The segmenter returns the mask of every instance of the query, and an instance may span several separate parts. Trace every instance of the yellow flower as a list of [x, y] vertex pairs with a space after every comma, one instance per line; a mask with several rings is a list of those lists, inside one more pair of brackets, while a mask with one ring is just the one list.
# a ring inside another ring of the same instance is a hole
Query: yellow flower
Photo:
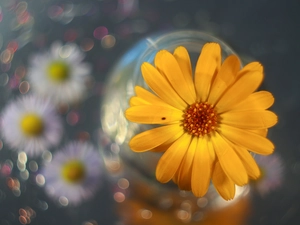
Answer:
[[267, 109], [273, 104], [274, 100], [272, 94], [266, 91], [255, 92], [263, 80], [263, 66], [257, 62], [250, 63], [241, 69], [240, 61], [236, 55], [230, 55], [221, 64], [221, 50], [218, 43], [207, 43], [203, 47], [195, 68], [193, 77], [190, 58], [186, 49], [181, 46], [175, 49], [173, 54], [165, 50], [161, 50], [155, 55], [154, 66], [144, 61], [141, 67], [142, 74], [145, 81], [155, 94], [139, 86], [135, 87], [136, 96], [130, 98], [130, 107], [125, 113], [127, 119], [133, 122], [145, 124], [159, 124], [163, 125], [138, 134], [131, 139], [129, 143], [130, 148], [136, 152], [152, 151], [164, 153], [160, 159], [156, 168], [156, 178], [164, 184], [172, 179], [182, 190], [191, 190], [195, 196], [200, 197], [206, 195], [211, 179], [219, 194], [226, 200], [233, 199], [235, 194], [235, 184], [241, 186], [247, 184], [249, 178], [256, 179], [260, 176], [260, 171], [255, 161], [249, 151], [259, 154], [266, 155], [273, 153], [274, 147], [271, 141], [266, 138], [268, 128], [277, 124], [277, 116]]

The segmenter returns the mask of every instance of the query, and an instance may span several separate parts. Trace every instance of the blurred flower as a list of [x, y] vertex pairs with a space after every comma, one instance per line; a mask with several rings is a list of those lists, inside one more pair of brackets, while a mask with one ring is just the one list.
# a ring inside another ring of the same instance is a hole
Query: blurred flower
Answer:
[[49, 100], [36, 97], [32, 95], [30, 96], [24, 96], [15, 101], [10, 102], [3, 111], [2, 116], [2, 122], [1, 127], [4, 140], [10, 147], [25, 152], [30, 156], [35, 156], [40, 154], [47, 149], [56, 145], [60, 142], [63, 131], [61, 120], [54, 107]]
[[89, 64], [82, 62], [85, 56], [76, 44], [67, 44], [63, 46], [57, 42], [51, 45], [51, 50], [48, 52], [37, 54], [31, 59], [28, 73], [28, 77], [31, 83], [33, 89], [39, 96], [48, 97], [57, 104], [64, 103], [74, 103], [80, 100], [84, 97], [86, 91], [86, 87], [85, 83], [91, 72], [91, 69]]
[[83, 200], [87, 199], [93, 196], [100, 183], [100, 179], [102, 162], [99, 154], [90, 143], [79, 142], [71, 142], [63, 149], [55, 153], [51, 162], [45, 166], [42, 172], [45, 178], [46, 184], [46, 191], [49, 195], [58, 199], [62, 197], [67, 198], [69, 203], [74, 205], [78, 204]]
[[255, 157], [256, 160], [261, 171], [261, 177], [253, 183], [255, 188], [261, 196], [264, 196], [270, 192], [277, 189], [281, 186], [283, 178], [284, 172], [284, 167], [281, 157], [276, 154], [272, 154], [274, 155], [266, 156], [261, 156], [259, 155]]
[[127, 119], [133, 122], [145, 124], [160, 124], [165, 126], [157, 127], [138, 134], [130, 140], [129, 145], [133, 151], [140, 152], [151, 150], [157, 152], [166, 151], [160, 159], [156, 168], [156, 178], [164, 184], [172, 179], [182, 190], [191, 190], [196, 196], [200, 197], [206, 194], [211, 180], [219, 193], [226, 201], [235, 197], [235, 184], [241, 186], [248, 184], [248, 178], [257, 179], [260, 174], [259, 168], [248, 150], [260, 154], [271, 154], [274, 149], [273, 143], [266, 138], [267, 129], [277, 123], [277, 117], [273, 112], [266, 110], [275, 102], [272, 94], [266, 91], [254, 92], [259, 86], [263, 79], [263, 67], [257, 62], [250, 63], [241, 69], [240, 61], [236, 55], [228, 56], [221, 65], [221, 50], [218, 43], [209, 43], [204, 45], [196, 66], [194, 79], [192, 73], [191, 62], [187, 50], [183, 47], [176, 48], [174, 54], [164, 50], [159, 51], [154, 58], [155, 67], [146, 62], [141, 65], [142, 74], [146, 82], [155, 94], [154, 94], [139, 86], [135, 87], [136, 95], [130, 99], [130, 107], [125, 113]]

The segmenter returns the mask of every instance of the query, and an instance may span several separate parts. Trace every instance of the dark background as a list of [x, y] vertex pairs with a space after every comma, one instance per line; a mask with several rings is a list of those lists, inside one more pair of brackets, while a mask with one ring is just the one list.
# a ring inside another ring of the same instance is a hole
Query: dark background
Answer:
[[[0, 32], [1, 52], [9, 41], [18, 38], [22, 41], [23, 45], [15, 52], [10, 69], [1, 69], [0, 74], [6, 73], [9, 77], [13, 76], [14, 68], [20, 65], [27, 66], [28, 58], [32, 53], [48, 47], [54, 40], [72, 41], [78, 44], [85, 38], [90, 38], [94, 40], [94, 47], [86, 53], [86, 60], [93, 64], [93, 75], [98, 88], [77, 111], [86, 118], [93, 118], [84, 120], [74, 126], [66, 125], [69, 129], [65, 139], [75, 138], [79, 131], [87, 131], [90, 135], [93, 142], [97, 143], [95, 132], [100, 127], [99, 116], [100, 100], [108, 73], [119, 58], [139, 40], [155, 32], [179, 29], [195, 29], [210, 33], [223, 40], [237, 52], [242, 58], [259, 61], [263, 64], [265, 72], [265, 79], [263, 87], [273, 93], [276, 99], [273, 109], [279, 117], [279, 123], [270, 130], [270, 137], [275, 144], [277, 153], [282, 157], [285, 167], [285, 177], [282, 187], [263, 198], [257, 195], [253, 196], [253, 210], [249, 220], [249, 224], [274, 225], [295, 225], [300, 223], [300, 104], [300, 74], [299, 70], [300, 60], [300, 0], [294, 0], [285, 1], [279, 0], [208, 0], [135, 0], [135, 6], [128, 12], [120, 11], [120, 5], [133, 1], [101, 0], [67, 1], [33, 0], [23, 1], [29, 4], [27, 9], [34, 20], [30, 26], [17, 29], [12, 29], [11, 23], [16, 17], [9, 0], [0, 0], [1, 12]], [[45, 194], [42, 189], [29, 179], [21, 183], [22, 192], [19, 198], [13, 195], [6, 184], [6, 177], [0, 176], [0, 225], [20, 224], [18, 220], [18, 210], [22, 207], [31, 206], [36, 212], [36, 216], [30, 224], [82, 224], [86, 221], [95, 220], [98, 224], [105, 225], [115, 224], [118, 219], [114, 212], [114, 204], [109, 181], [104, 177], [104, 184], [95, 197], [77, 208], [56, 206]], [[71, 21], [58, 20], [49, 17], [49, 8], [58, 5], [64, 8], [69, 4], [76, 6], [80, 9], [85, 5], [89, 9], [84, 13], [75, 15]], [[93, 37], [93, 30], [99, 26], [104, 26], [108, 29], [108, 33], [114, 36], [116, 40], [115, 45], [110, 48], [103, 47], [100, 41]], [[1, 106], [18, 94], [18, 90], [3, 85], [0, 89], [0, 100]], [[0, 152], [0, 161], [2, 165], [8, 158], [14, 162], [17, 155], [4, 146]], [[48, 203], [48, 210], [43, 210], [39, 208], [40, 201]], [[18, 176], [17, 168], [13, 173]], [[25, 34], [29, 34], [29, 38], [24, 38]]]

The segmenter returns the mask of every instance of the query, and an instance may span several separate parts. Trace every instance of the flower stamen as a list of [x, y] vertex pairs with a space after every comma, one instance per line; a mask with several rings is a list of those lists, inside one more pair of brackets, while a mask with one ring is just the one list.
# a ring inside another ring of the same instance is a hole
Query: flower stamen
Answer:
[[217, 114], [215, 110], [213, 105], [211, 105], [206, 102], [196, 102], [188, 107], [185, 112], [184, 116], [183, 123], [182, 123], [185, 130], [186, 131], [190, 134], [199, 137], [206, 135], [204, 134], [208, 134], [212, 131], [215, 130], [217, 123]]
[[43, 121], [41, 117], [35, 114], [30, 114], [32, 113], [28, 114], [27, 114], [22, 118], [21, 123], [21, 128], [24, 134], [30, 136], [37, 136], [41, 135], [44, 129], [44, 125]]
[[69, 77], [70, 71], [69, 67], [66, 63], [58, 61], [53, 61], [48, 67], [48, 75], [51, 80], [55, 82], [62, 82], [68, 79]]
[[77, 183], [81, 181], [82, 181], [85, 176], [86, 172], [83, 163], [77, 160], [73, 160], [64, 164], [62, 168], [62, 176], [67, 182], [72, 183]]

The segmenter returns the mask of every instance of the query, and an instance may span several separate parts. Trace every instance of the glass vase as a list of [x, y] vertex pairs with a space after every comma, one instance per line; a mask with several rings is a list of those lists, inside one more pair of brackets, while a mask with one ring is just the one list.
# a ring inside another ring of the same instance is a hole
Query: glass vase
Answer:
[[249, 187], [236, 187], [236, 195], [234, 200], [226, 201], [222, 199], [211, 184], [206, 196], [197, 199], [191, 192], [179, 190], [177, 186], [172, 183], [162, 184], [155, 179], [155, 169], [161, 154], [152, 152], [136, 153], [130, 150], [128, 143], [131, 137], [151, 127], [151, 125], [136, 124], [125, 119], [124, 112], [129, 106], [129, 99], [135, 95], [134, 88], [137, 85], [148, 88], [142, 77], [140, 67], [143, 62], [153, 63], [154, 57], [159, 50], [166, 49], [172, 53], [177, 46], [184, 46], [189, 52], [193, 68], [204, 44], [208, 42], [216, 42], [220, 44], [222, 51], [222, 60], [232, 54], [236, 54], [227, 44], [213, 36], [199, 31], [191, 30], [183, 30], [160, 33], [144, 38], [130, 49], [116, 64], [112, 70], [106, 86], [106, 91], [101, 103], [101, 121], [103, 132], [109, 137], [104, 141], [107, 147], [103, 153], [104, 159], [108, 173], [114, 185], [114, 198], [117, 203], [117, 210], [122, 224], [134, 225], [139, 224], [166, 224], [199, 224], [212, 223], [217, 218], [216, 224], [223, 224], [227, 220], [229, 224], [239, 224], [247, 213]]

